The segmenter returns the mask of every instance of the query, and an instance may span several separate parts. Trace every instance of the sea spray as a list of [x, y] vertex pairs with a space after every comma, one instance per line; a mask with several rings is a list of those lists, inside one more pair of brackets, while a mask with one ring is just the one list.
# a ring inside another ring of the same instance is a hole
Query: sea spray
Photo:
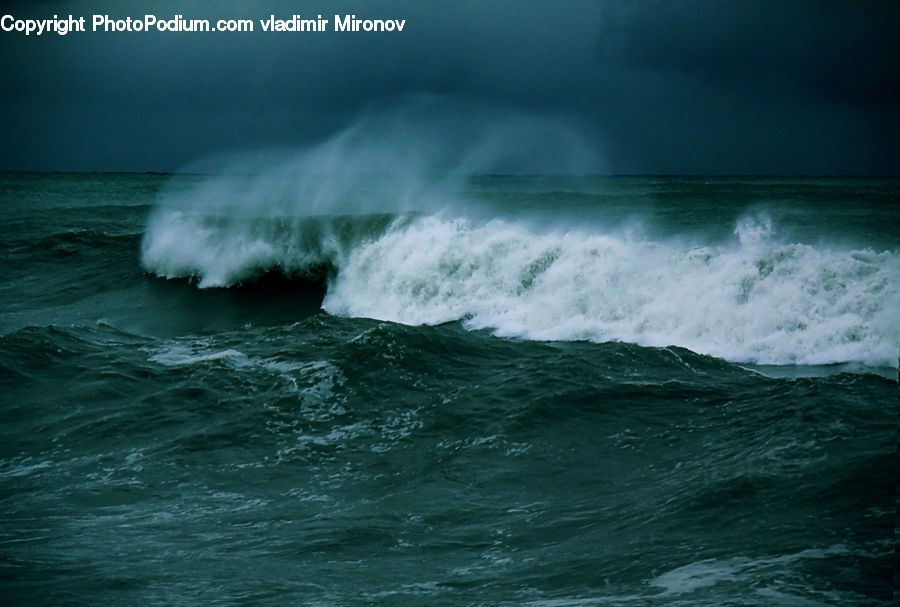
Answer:
[[237, 218], [379, 213], [433, 212], [462, 204], [458, 193], [472, 175], [509, 174], [596, 174], [604, 169], [594, 142], [590, 142], [577, 123], [549, 115], [526, 113], [472, 103], [452, 102], [435, 95], [414, 95], [386, 107], [372, 106], [349, 126], [317, 144], [303, 149], [245, 151], [208, 158], [183, 168], [183, 172], [203, 174], [187, 188], [182, 184], [162, 192], [157, 203], [157, 212], [177, 211]]
[[514, 223], [498, 220], [481, 225], [429, 216], [351, 251], [325, 296], [324, 309], [335, 314], [376, 318], [411, 324], [433, 324], [462, 319], [469, 328], [492, 328], [498, 335], [543, 340], [625, 341], [650, 346], [678, 345], [731, 360], [764, 364], [823, 364], [855, 360], [875, 366], [893, 366], [900, 329], [900, 255], [869, 250], [836, 250], [803, 244], [785, 244], [765, 238], [771, 227], [740, 222], [741, 241], [721, 246], [684, 247], [664, 240], [633, 240], [621, 235], [579, 231], [534, 233]]
[[[720, 186], [695, 180], [639, 180], [630, 185], [588, 191], [577, 185], [543, 191], [541, 177], [515, 186], [491, 172], [527, 172], [552, 157], [554, 173], [584, 173], [601, 165], [573, 126], [550, 117], [487, 111], [441, 111], [441, 101], [419, 96], [398, 111], [373, 110], [346, 129], [314, 147], [296, 152], [238, 155], [220, 163], [214, 174], [163, 192], [147, 223], [140, 258], [145, 270], [160, 277], [194, 279], [200, 288], [238, 286], [271, 271], [299, 279], [328, 280], [323, 308], [331, 314], [417, 324], [463, 321], [466, 327], [532, 340], [622, 341], [651, 346], [677, 345], [734, 361], [783, 365], [850, 362], [893, 367], [900, 329], [900, 251], [875, 245], [859, 216], [841, 214], [839, 205], [823, 210], [819, 192], [803, 184], [751, 179]], [[831, 184], [843, 196], [864, 197], [873, 213], [890, 200], [890, 185], [860, 182], [851, 185]], [[840, 216], [841, 229], [856, 230], [849, 239], [839, 230], [809, 230], [789, 213], [824, 222]], [[472, 175], [483, 179], [481, 194], [496, 188], [501, 203], [484, 204], [484, 197], [471, 195]], [[877, 231], [890, 248], [896, 242]], [[664, 213], [650, 217], [657, 205]]]
[[730, 360], [766, 364], [822, 364], [852, 361], [878, 366], [894, 366], [900, 321], [900, 258], [896, 252], [823, 247], [775, 240], [770, 218], [744, 217], [737, 222], [735, 241], [718, 245], [691, 246], [674, 239], [654, 239], [616, 231], [539, 231], [514, 221], [498, 219], [482, 223], [439, 215], [354, 217], [327, 220], [201, 221], [175, 213], [159, 217], [148, 229], [143, 258], [145, 268], [163, 277], [195, 277], [201, 287], [235, 285], [271, 270], [306, 278], [327, 266], [331, 277], [323, 306], [328, 313], [414, 324], [433, 324], [461, 320], [472, 329], [490, 328], [499, 335], [539, 340], [625, 341], [650, 346], [677, 345]]
[[404, 225], [413, 216], [380, 214], [352, 216], [283, 217], [242, 219], [212, 215], [194, 215], [175, 210], [157, 213], [150, 219], [142, 247], [142, 262], [145, 268], [162, 277], [196, 279], [200, 288], [232, 286], [258, 277], [270, 271], [277, 271], [287, 277], [318, 279], [337, 267], [345, 254], [354, 247], [377, 237], [390, 227]]

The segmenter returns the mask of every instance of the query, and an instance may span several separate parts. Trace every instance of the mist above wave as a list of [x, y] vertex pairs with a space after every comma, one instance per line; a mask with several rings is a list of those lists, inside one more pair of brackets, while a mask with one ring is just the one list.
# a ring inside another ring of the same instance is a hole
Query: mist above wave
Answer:
[[[184, 170], [208, 173], [186, 184], [179, 182], [163, 192], [149, 219], [142, 243], [142, 266], [161, 277], [195, 277], [201, 287], [228, 286], [271, 268], [301, 277], [320, 265], [332, 266], [361, 238], [376, 238], [386, 224], [370, 217], [399, 217], [463, 206], [459, 190], [471, 175], [490, 173], [564, 174], [597, 172], [599, 165], [597, 154], [574, 124], [551, 116], [524, 113], [431, 95], [414, 95], [371, 108], [345, 129], [315, 145], [299, 150], [273, 150], [237, 153], [206, 159]], [[370, 216], [368, 220], [343, 221], [338, 218]]]
[[487, 174], [570, 175], [596, 174], [602, 171], [602, 162], [596, 150], [596, 142], [588, 137], [580, 125], [555, 116], [510, 110], [463, 100], [420, 94], [371, 107], [343, 130], [314, 145], [301, 149], [273, 149], [220, 155], [197, 162], [183, 170], [207, 174], [187, 188], [175, 188], [163, 193], [156, 212], [177, 211], [235, 217], [271, 217], [423, 211], [441, 210], [459, 203], [458, 190], [470, 176]]

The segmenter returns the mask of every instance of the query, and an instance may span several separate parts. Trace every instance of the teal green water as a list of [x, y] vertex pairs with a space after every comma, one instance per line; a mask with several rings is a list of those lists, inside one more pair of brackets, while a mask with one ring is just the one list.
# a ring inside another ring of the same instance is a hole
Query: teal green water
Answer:
[[888, 605], [894, 600], [900, 227], [897, 180], [610, 178], [579, 179], [485, 177], [467, 181], [454, 204], [308, 217], [287, 212], [300, 203], [192, 206], [211, 178], [148, 175], [2, 174], [0, 178], [0, 333], [0, 594], [8, 604], [413, 605]]

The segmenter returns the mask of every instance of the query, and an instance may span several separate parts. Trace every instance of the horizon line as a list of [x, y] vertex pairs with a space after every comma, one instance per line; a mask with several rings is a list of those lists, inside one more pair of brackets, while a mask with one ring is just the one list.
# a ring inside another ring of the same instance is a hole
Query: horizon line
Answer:
[[[686, 173], [664, 172], [628, 172], [624, 173], [477, 173], [462, 176], [469, 179], [477, 178], [619, 178], [640, 177], [663, 178], [818, 178], [824, 179], [855, 178], [900, 178], [900, 172], [896, 173]], [[127, 175], [192, 176], [221, 176], [230, 175], [259, 176], [267, 173], [253, 172], [244, 173], [180, 171], [138, 170], [83, 170], [41, 169], [0, 169], [0, 174], [36, 174]]]

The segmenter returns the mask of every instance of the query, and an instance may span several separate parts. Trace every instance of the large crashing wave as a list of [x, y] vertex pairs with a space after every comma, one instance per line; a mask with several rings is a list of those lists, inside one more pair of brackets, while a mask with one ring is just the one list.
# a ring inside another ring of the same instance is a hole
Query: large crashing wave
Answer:
[[231, 286], [269, 269], [304, 277], [326, 264], [331, 271], [323, 308], [331, 314], [381, 319], [408, 324], [432, 324], [461, 320], [471, 329], [490, 328], [500, 335], [539, 340], [625, 341], [650, 346], [677, 345], [734, 361], [767, 364], [822, 364], [855, 361], [874, 366], [896, 366], [900, 328], [900, 255], [891, 251], [852, 250], [774, 241], [765, 222], [740, 220], [733, 242], [712, 246], [690, 246], [678, 242], [583, 230], [537, 231], [515, 221], [497, 220], [479, 223], [443, 215], [250, 221], [219, 221], [170, 213], [157, 216], [145, 235], [143, 265], [158, 276], [196, 276], [200, 286]]
[[[602, 169], [582, 128], [559, 119], [450, 103], [426, 95], [368, 115], [320, 145], [298, 152], [237, 158], [187, 188], [174, 184], [151, 215], [143, 243], [142, 260], [145, 269], [162, 277], [193, 277], [202, 288], [238, 285], [271, 270], [303, 279], [328, 280], [323, 306], [329, 313], [417, 324], [462, 320], [468, 328], [490, 328], [500, 335], [542, 340], [618, 340], [653, 346], [678, 345], [731, 360], [771, 364], [818, 364], [853, 361], [876, 366], [896, 366], [900, 326], [900, 252], [788, 243], [774, 238], [769, 220], [739, 219], [732, 242], [697, 247], [672, 238], [656, 238], [596, 227], [550, 230], [512, 219], [472, 220], [483, 210], [478, 199], [474, 210], [465, 195], [467, 176], [503, 173], [585, 175]], [[495, 215], [528, 215], [528, 189], [505, 201]]]

